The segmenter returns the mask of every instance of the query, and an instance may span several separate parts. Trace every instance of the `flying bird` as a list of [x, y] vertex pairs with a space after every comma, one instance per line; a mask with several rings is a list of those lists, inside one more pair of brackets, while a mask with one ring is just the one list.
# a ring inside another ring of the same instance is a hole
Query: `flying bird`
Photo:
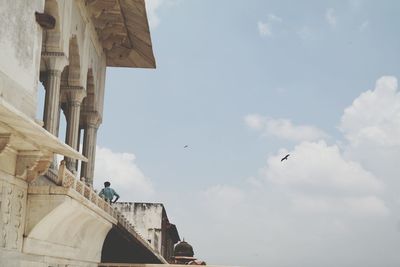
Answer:
[[185, 144], [184, 148], [188, 148], [190, 146], [186, 145]]
[[281, 159], [281, 162], [288, 159], [288, 158], [290, 154], [287, 154], [286, 156]]

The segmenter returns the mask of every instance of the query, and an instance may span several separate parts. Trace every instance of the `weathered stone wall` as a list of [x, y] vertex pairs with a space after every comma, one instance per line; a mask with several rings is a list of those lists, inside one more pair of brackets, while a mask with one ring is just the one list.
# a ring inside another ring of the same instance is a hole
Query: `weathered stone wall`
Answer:
[[0, 248], [10, 249], [20, 251], [22, 250], [22, 244], [24, 227], [27, 195], [27, 185], [23, 181], [16, 179], [8, 174], [0, 171]]
[[[48, 57], [64, 57], [67, 65], [77, 58], [77, 68], [73, 69], [75, 76], [79, 78], [76, 85], [86, 89], [89, 68], [93, 86], [94, 109], [102, 115], [106, 64], [105, 55], [83, 1], [63, 0], [0, 0], [0, 100], [11, 105], [19, 112], [23, 113], [33, 120], [36, 114], [39, 77], [41, 71], [52, 70], [50, 66], [43, 59], [43, 53]], [[65, 266], [94, 267], [101, 258], [101, 248], [112, 223], [75, 199], [64, 197], [61, 201], [59, 196], [46, 192], [28, 195], [29, 182], [16, 175], [17, 156], [19, 152], [5, 143], [5, 148], [0, 146], [0, 266], [10, 267], [35, 266], [45, 267], [52, 266]], [[56, 19], [56, 26], [54, 30], [43, 30], [36, 21], [34, 12], [44, 12], [44, 9]], [[71, 52], [71, 41], [74, 37], [76, 41]]]
[[154, 203], [137, 203], [130, 202], [126, 203], [117, 203], [117, 207], [128, 220], [134, 225], [136, 230], [147, 240], [150, 242], [151, 246], [155, 249], [160, 253], [162, 252], [162, 234], [161, 230], [162, 226], [162, 216], [163, 206], [160, 204]]
[[0, 1], [0, 84], [0, 96], [28, 115], [33, 118], [36, 111], [36, 89], [38, 81], [42, 35], [41, 29], [39, 25], [35, 23], [35, 11], [42, 11], [44, 6], [44, 0], [30, 0], [28, 1]]
[[[35, 20], [35, 11], [43, 12], [45, 0], [31, 0], [29, 1], [0, 1], [0, 8], [0, 92], [0, 96], [33, 119], [37, 108], [37, 94], [39, 78], [39, 72], [41, 65], [42, 39], [42, 30]], [[70, 38], [77, 37], [77, 50], [79, 61], [79, 86], [86, 87], [88, 69], [92, 70], [94, 81], [96, 109], [102, 115], [103, 107], [104, 91], [106, 64], [106, 58], [101, 45], [98, 40], [93, 24], [81, 1], [59, 0], [54, 0], [54, 6], [51, 10], [52, 14], [56, 19], [56, 29], [47, 31], [43, 35], [43, 42], [52, 42], [50, 46], [43, 45], [43, 52], [62, 52], [70, 60]], [[44, 67], [42, 63], [42, 71]]]
[[[123, 54], [115, 52], [106, 56], [103, 43], [105, 38], [113, 46], [118, 34], [114, 34], [115, 27], [124, 29], [124, 25], [108, 23], [109, 14], [118, 17], [123, 15], [118, 1], [48, 0], [1, 0], [0, 5], [0, 115], [1, 119], [0, 130], [0, 267], [43, 267], [58, 266], [94, 267], [100, 262], [102, 247], [105, 237], [113, 225], [127, 228], [126, 221], [120, 222], [87, 199], [84, 192], [77, 189], [74, 193], [63, 187], [52, 187], [45, 183], [31, 183], [47, 170], [53, 160], [53, 152], [62, 154], [71, 162], [86, 159], [77, 152], [80, 129], [84, 129], [83, 144], [83, 154], [88, 159], [86, 177], [93, 180], [93, 173], [97, 131], [102, 119], [105, 79], [107, 60], [112, 60], [114, 56], [121, 60]], [[144, 8], [144, 1], [129, 1], [126, 10], [142, 25], [140, 33], [147, 32], [148, 50], [152, 55], [151, 42], [148, 34], [147, 17], [133, 12], [138, 7]], [[36, 113], [39, 77], [46, 90], [45, 96], [44, 129], [34, 121]], [[67, 114], [67, 146], [58, 140], [59, 127], [60, 105]], [[43, 29], [36, 21], [35, 12], [45, 13], [54, 17], [56, 21], [54, 29]], [[140, 239], [141, 249], [147, 250], [159, 262], [166, 261]], [[109, 11], [94, 26], [93, 15], [91, 8], [100, 12]], [[104, 33], [100, 39], [98, 34], [107, 24], [110, 32]], [[129, 66], [142, 67], [135, 59]], [[128, 233], [139, 240], [138, 235], [129, 229]], [[134, 47], [125, 49], [130, 52]]]

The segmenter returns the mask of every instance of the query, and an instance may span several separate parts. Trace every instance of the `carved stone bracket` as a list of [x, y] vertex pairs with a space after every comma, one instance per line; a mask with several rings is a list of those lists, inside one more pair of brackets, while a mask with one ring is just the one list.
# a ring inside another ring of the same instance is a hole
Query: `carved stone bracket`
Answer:
[[7, 133], [9, 134], [0, 134], [0, 155], [4, 150], [8, 145], [9, 145], [11, 137], [11, 134]]
[[17, 161], [15, 175], [20, 178], [26, 180], [27, 182], [31, 182], [39, 176], [45, 173], [48, 169], [53, 160], [50, 152], [45, 153], [41, 151], [27, 151], [25, 152], [20, 152], [17, 157]]

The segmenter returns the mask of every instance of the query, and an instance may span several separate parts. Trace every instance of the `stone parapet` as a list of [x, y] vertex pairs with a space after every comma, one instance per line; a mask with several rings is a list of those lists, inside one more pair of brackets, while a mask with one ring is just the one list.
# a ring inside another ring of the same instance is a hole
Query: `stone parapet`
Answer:
[[[55, 186], [50, 185], [38, 186], [29, 186], [28, 193], [31, 199], [35, 199], [39, 202], [43, 202], [47, 201], [54, 202], [54, 210], [63, 203], [66, 203], [72, 200], [74, 201], [74, 205], [76, 208], [76, 203], [87, 208], [98, 215], [104, 220], [116, 226], [121, 227], [127, 231], [133, 238], [149, 251], [150, 251], [162, 262], [166, 262], [164, 258], [157, 252], [150, 245], [145, 239], [134, 227], [120, 211], [119, 211], [99, 196], [92, 188], [88, 186], [82, 181], [76, 179], [75, 175], [66, 168], [65, 161], [62, 161], [57, 176], [54, 172], [45, 177], [51, 179]], [[34, 229], [39, 222], [38, 219], [43, 219], [50, 210], [45, 211], [41, 210], [40, 216], [34, 215], [29, 217], [25, 233], [28, 238], [32, 229]], [[70, 204], [62, 204], [65, 205], [70, 206]], [[36, 212], [34, 208], [32, 212]]]

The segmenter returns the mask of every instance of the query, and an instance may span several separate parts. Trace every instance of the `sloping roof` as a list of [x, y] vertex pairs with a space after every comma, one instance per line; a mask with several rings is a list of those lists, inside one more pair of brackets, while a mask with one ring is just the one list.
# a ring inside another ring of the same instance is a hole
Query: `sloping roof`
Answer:
[[118, 67], [155, 68], [156, 66], [152, 45], [145, 4], [144, 0], [87, 0], [87, 5], [100, 41], [106, 54], [107, 66]]

